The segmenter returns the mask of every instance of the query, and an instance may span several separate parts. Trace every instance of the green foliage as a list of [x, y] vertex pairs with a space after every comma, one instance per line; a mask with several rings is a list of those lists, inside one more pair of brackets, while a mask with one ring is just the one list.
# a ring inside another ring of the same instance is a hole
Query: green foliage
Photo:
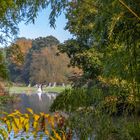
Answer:
[[[128, 93], [124, 86], [122, 91], [118, 91], [116, 86], [113, 86], [117, 84], [114, 79], [114, 85], [112, 81], [112, 86], [108, 87], [107, 90], [104, 86], [103, 88], [103, 83], [90, 89], [83, 89], [79, 88], [64, 91], [64, 92], [57, 96], [56, 100], [53, 103], [51, 107], [51, 111], [63, 111], [68, 114], [68, 118], [67, 127], [69, 127], [78, 138], [85, 140], [90, 137], [92, 139], [94, 138], [93, 137], [98, 140], [108, 140], [106, 139], [115, 140], [132, 139], [136, 139], [140, 136], [138, 132], [140, 129], [138, 124], [140, 123], [138, 117], [137, 119], [140, 109], [139, 110], [140, 104], [140, 100], [139, 96], [135, 97], [130, 95], [127, 95]], [[126, 92], [127, 94], [123, 93]]]
[[75, 89], [77, 90], [72, 89], [72, 90], [70, 89], [66, 89], [66, 90], [61, 93], [61, 94], [57, 96], [57, 99], [56, 99], [51, 107], [51, 111], [54, 111], [61, 110], [69, 112], [74, 111], [80, 107], [84, 107], [83, 106], [85, 107], [87, 103], [85, 102], [87, 102], [87, 98], [86, 91], [85, 89]]
[[[82, 69], [87, 79], [89, 78], [91, 79], [95, 78], [99, 75], [101, 74], [102, 70], [102, 63], [101, 61], [103, 57], [103, 54], [99, 52], [93, 47], [88, 45], [86, 47], [83, 43], [82, 45], [83, 42], [78, 41], [74, 40], [69, 40], [67, 41], [63, 44], [59, 45], [59, 48], [60, 52], [65, 53], [63, 52], [67, 53], [67, 54], [70, 58], [70, 65], [80, 67], [78, 68]], [[92, 48], [89, 48], [90, 47]]]
[[60, 51], [67, 53], [71, 60], [70, 61], [71, 65], [78, 66], [83, 69], [84, 75], [83, 75], [86, 79], [93, 80], [97, 80], [99, 75], [106, 78], [116, 78], [120, 80], [120, 81], [125, 80], [133, 85], [131, 87], [133, 91], [133, 94], [139, 94], [139, 85], [140, 87], [139, 78], [139, 69], [140, 71], [139, 62], [140, 57], [139, 52], [139, 42], [140, 44], [139, 35], [140, 31], [139, 24], [140, 23], [139, 16], [140, 11], [138, 5], [140, 4], [138, 0], [134, 2], [128, 1], [127, 2], [123, 1], [116, 1], [112, 0], [106, 1], [97, 1], [85, 0], [83, 1], [76, 1], [68, 2], [66, 6], [67, 6], [66, 11], [66, 16], [68, 20], [66, 27], [66, 29], [70, 31], [75, 37], [75, 38], [67, 41], [59, 47]]
[[8, 72], [4, 58], [3, 53], [0, 49], [0, 79], [7, 79], [8, 77]]
[[40, 1], [38, 0], [32, 1], [34, 0], [29, 0], [19, 1], [9, 0], [7, 1], [4, 0], [0, 1], [0, 35], [0, 43], [4, 43], [7, 42], [7, 38], [13, 39], [14, 36], [17, 35], [18, 31], [18, 23], [22, 22], [20, 21], [25, 21], [25, 23], [33, 22], [33, 24], [36, 17], [37, 17], [38, 13], [41, 8], [44, 9], [48, 5], [48, 1], [44, 0]]
[[34, 41], [33, 39], [31, 51], [39, 51], [43, 48], [48, 47], [57, 46], [59, 43], [59, 39], [58, 41], [55, 37], [51, 36], [46, 36], [48, 37], [42, 37], [36, 38]]
[[0, 106], [3, 105], [7, 104], [11, 99], [11, 97], [7, 95], [3, 96], [0, 96]]
[[125, 83], [125, 81], [119, 82], [116, 79], [112, 80], [107, 79], [106, 81], [101, 80], [98, 84], [94, 85], [94, 87], [90, 88], [79, 88], [67, 89], [58, 95], [56, 99], [53, 103], [51, 107], [51, 111], [57, 111], [62, 110], [68, 112], [72, 112], [85, 108], [94, 108], [102, 110], [105, 113], [120, 115], [124, 113], [128, 114], [129, 113], [133, 112], [133, 111], [138, 114], [139, 110], [140, 110], [139, 107], [139, 95], [133, 95], [133, 89], [130, 87], [133, 85]]

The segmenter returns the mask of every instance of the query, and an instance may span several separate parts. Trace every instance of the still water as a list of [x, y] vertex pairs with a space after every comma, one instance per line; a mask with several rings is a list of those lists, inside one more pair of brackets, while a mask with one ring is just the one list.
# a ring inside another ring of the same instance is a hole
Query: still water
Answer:
[[6, 110], [9, 112], [11, 112], [16, 109], [23, 113], [27, 112], [26, 111], [26, 108], [30, 108], [36, 113], [42, 112], [47, 113], [49, 113], [49, 109], [54, 100], [58, 94], [59, 93], [33, 93], [29, 94], [23, 93], [19, 95], [18, 98], [20, 99], [18, 99], [19, 101], [15, 103], [10, 104], [8, 105]]
[[[43, 93], [37, 92], [39, 93], [33, 93], [29, 94], [23, 93], [19, 95], [17, 96], [19, 97], [17, 97], [19, 101], [11, 104], [8, 104], [5, 109], [5, 111], [9, 112], [9, 113], [16, 109], [23, 113], [27, 112], [26, 108], [30, 108], [36, 113], [44, 112], [45, 113], [49, 113], [49, 109], [54, 100], [58, 94], [59, 93]], [[19, 140], [23, 139], [34, 140], [34, 138], [32, 134], [30, 133], [26, 134], [28, 133], [19, 133], [15, 139], [14, 134], [14, 133], [13, 130], [10, 134], [10, 140]], [[43, 140], [47, 140], [48, 139], [47, 136], [42, 138]], [[2, 139], [1, 135], [0, 137], [0, 140]], [[35, 138], [38, 139], [39, 139], [39, 137]]]

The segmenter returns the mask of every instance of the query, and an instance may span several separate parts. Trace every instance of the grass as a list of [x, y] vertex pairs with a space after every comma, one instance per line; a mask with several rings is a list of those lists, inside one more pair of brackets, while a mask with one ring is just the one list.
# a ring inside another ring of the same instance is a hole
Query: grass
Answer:
[[[35, 87], [21, 87], [13, 86], [9, 88], [9, 92], [10, 94], [17, 93], [15, 94], [26, 93], [37, 93], [37, 88]], [[43, 92], [47, 93], [48, 92], [56, 92], [60, 93], [61, 92], [67, 88], [70, 88], [70, 85], [65, 87], [60, 86], [52, 87], [47, 87], [43, 88]]]

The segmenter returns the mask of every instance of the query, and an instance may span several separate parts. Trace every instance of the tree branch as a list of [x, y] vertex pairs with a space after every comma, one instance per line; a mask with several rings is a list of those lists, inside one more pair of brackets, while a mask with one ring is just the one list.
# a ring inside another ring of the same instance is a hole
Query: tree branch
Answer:
[[128, 6], [121, 0], [118, 1], [125, 7], [136, 17], [140, 20], [140, 17]]

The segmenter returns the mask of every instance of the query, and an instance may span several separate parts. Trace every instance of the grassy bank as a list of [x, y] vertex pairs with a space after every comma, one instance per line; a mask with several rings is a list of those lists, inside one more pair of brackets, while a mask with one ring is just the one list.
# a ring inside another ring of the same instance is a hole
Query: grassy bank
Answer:
[[[10, 94], [17, 93], [15, 94], [26, 93], [37, 93], [37, 88], [35, 87], [21, 87], [13, 86], [9, 88], [9, 89]], [[70, 88], [70, 86], [62, 87], [63, 86], [59, 86], [55, 87], [47, 87], [43, 88], [43, 92], [47, 93], [48, 92], [56, 92], [60, 93], [61, 92], [67, 88]]]

